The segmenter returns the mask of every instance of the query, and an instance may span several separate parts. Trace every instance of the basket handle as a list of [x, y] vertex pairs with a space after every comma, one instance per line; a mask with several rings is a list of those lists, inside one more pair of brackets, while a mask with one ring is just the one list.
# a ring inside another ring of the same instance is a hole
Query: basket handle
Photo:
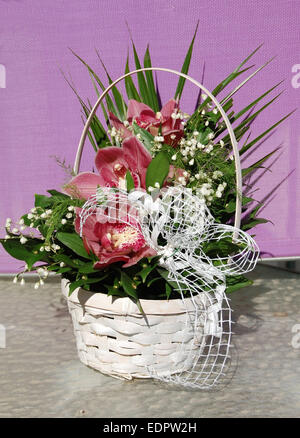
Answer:
[[78, 173], [80, 164], [84, 145], [90, 125], [98, 107], [104, 98], [115, 85], [127, 77], [140, 72], [151, 71], [160, 71], [172, 73], [186, 79], [195, 85], [207, 95], [214, 103], [222, 116], [228, 130], [233, 150], [235, 162], [236, 180], [236, 191], [237, 189], [236, 203], [235, 220], [234, 225], [236, 228], [240, 228], [241, 216], [241, 204], [242, 182], [242, 178], [240, 158], [237, 141], [231, 124], [226, 114], [221, 105], [209, 90], [208, 90], [200, 83], [186, 74], [170, 69], [158, 67], [149, 67], [147, 68], [143, 68], [129, 72], [123, 75], [110, 84], [103, 92], [97, 100], [88, 117], [82, 132], [77, 151], [73, 170], [76, 176]]

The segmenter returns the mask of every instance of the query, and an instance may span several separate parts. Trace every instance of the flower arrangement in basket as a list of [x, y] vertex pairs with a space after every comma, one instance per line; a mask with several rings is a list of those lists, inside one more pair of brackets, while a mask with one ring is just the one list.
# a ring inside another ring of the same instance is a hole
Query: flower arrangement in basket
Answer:
[[[34, 288], [42, 286], [49, 272], [61, 273], [63, 290], [73, 320], [79, 356], [83, 363], [112, 376], [126, 379], [151, 377], [192, 387], [211, 388], [223, 375], [230, 357], [231, 313], [226, 294], [252, 283], [243, 275], [254, 268], [258, 255], [257, 245], [246, 231], [268, 220], [257, 217], [261, 204], [253, 205], [254, 199], [242, 190], [250, 173], [264, 164], [270, 154], [242, 170], [238, 159], [288, 116], [283, 118], [253, 140], [248, 138], [238, 150], [238, 143], [249, 130], [251, 122], [279, 96], [274, 97], [255, 111], [250, 112], [280, 84], [277, 84], [236, 113], [233, 98], [243, 85], [265, 66], [260, 67], [219, 100], [219, 94], [251, 68], [245, 66], [257, 49], [211, 92], [188, 75], [196, 31], [180, 72], [151, 66], [150, 52], [147, 48], [142, 69], [134, 43], [133, 49], [136, 71], [130, 71], [128, 58], [124, 75], [113, 82], [106, 70], [109, 86], [105, 87], [96, 73], [79, 57], [90, 73], [99, 98], [93, 107], [80, 98], [85, 124], [77, 153], [72, 177], [61, 191], [49, 190], [47, 195], [35, 195], [35, 206], [14, 225], [7, 218], [6, 235], [0, 242], [10, 255], [26, 263], [23, 271], [17, 274], [14, 281], [24, 285], [23, 273], [35, 270], [40, 277]], [[152, 71], [164, 71], [180, 76], [174, 97], [161, 106]], [[200, 89], [195, 112], [189, 116], [180, 107], [180, 99], [187, 79]], [[96, 172], [78, 172], [86, 136], [94, 148]], [[127, 98], [123, 97], [116, 86], [121, 80], [125, 80]], [[102, 109], [107, 131], [96, 114], [99, 105]], [[247, 212], [241, 223], [241, 212]], [[137, 86], [132, 78], [134, 74], [137, 78]]]

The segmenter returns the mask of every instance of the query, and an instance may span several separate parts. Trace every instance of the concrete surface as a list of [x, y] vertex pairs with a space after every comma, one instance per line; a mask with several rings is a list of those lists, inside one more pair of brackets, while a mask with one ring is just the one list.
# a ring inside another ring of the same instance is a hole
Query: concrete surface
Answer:
[[[250, 276], [255, 280], [255, 286], [233, 293], [230, 297], [235, 319], [234, 356], [232, 369], [233, 379], [220, 390], [211, 392], [185, 390], [150, 381], [125, 382], [104, 376], [80, 363], [77, 356], [70, 318], [61, 296], [59, 279], [51, 278], [42, 289], [33, 290], [34, 279], [28, 280], [24, 287], [13, 284], [10, 278], [0, 278], [0, 323], [6, 329], [6, 348], [0, 348], [0, 417], [87, 417], [110, 418], [118, 417], [135, 418], [147, 417], [154, 418], [171, 417], [300, 417], [300, 299], [299, 274], [286, 272], [277, 268], [260, 265]], [[3, 340], [4, 328], [0, 337], [0, 347]]]

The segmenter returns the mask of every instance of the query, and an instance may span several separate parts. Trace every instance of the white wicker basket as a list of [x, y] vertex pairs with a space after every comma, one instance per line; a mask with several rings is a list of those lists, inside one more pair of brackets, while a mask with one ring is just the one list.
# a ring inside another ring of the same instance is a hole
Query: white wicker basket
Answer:
[[[192, 299], [160, 300], [140, 300], [146, 316], [142, 315], [133, 301], [128, 298], [121, 298], [109, 297], [101, 292], [93, 293], [78, 288], [69, 297], [67, 280], [62, 279], [62, 291], [67, 300], [69, 309], [73, 322], [79, 358], [84, 364], [111, 376], [124, 379], [141, 378], [148, 378], [157, 375], [161, 376], [188, 371], [190, 352], [197, 349], [197, 354], [201, 354], [204, 349], [207, 336], [219, 335], [222, 330], [222, 322], [220, 318], [222, 303], [218, 302], [213, 302], [204, 295], [197, 297], [197, 307], [206, 309], [206, 319], [197, 316], [197, 326], [195, 331], [194, 318], [195, 304]], [[74, 165], [74, 173], [78, 174], [84, 143], [93, 117], [99, 105], [111, 88], [126, 77], [142, 71], [153, 70], [169, 72], [185, 78], [194, 84], [210, 97], [220, 112], [227, 127], [233, 148], [235, 161], [237, 193], [241, 193], [242, 179], [238, 147], [232, 127], [225, 112], [220, 104], [212, 94], [201, 84], [183, 73], [168, 69], [151, 67], [130, 72], [113, 82], [101, 95], [92, 109], [83, 131], [79, 144]], [[240, 195], [236, 199], [235, 228], [240, 228], [241, 206]]]
[[[160, 376], [188, 371], [190, 363], [186, 359], [192, 350], [197, 350], [197, 355], [204, 347], [207, 334], [213, 334], [220, 330], [218, 314], [220, 307], [218, 303], [211, 305], [210, 319], [203, 320], [202, 324], [198, 323], [196, 337], [194, 333], [194, 305], [191, 299], [186, 299], [184, 305], [181, 299], [168, 300], [140, 300], [141, 304], [146, 315], [145, 319], [134, 302], [128, 298], [115, 298], [103, 293], [94, 293], [78, 288], [68, 297], [68, 280], [62, 279], [62, 293], [67, 298], [69, 311], [72, 317], [79, 358], [86, 365], [111, 376], [125, 379], [140, 378], [151, 378], [154, 374]], [[208, 299], [202, 296], [203, 302], [197, 304], [207, 309], [210, 303]], [[190, 311], [190, 318], [186, 317], [186, 311]]]

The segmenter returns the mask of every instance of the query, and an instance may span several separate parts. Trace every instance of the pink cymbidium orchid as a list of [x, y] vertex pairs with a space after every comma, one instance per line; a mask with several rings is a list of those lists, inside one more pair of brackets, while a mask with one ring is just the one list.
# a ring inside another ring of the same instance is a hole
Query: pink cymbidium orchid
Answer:
[[150, 132], [154, 136], [158, 136], [160, 131], [164, 139], [164, 143], [168, 144], [174, 147], [176, 147], [183, 134], [183, 126], [180, 112], [179, 111], [178, 103], [173, 99], [169, 100], [162, 108], [160, 112], [156, 113], [149, 107], [146, 104], [138, 102], [132, 98], [128, 104], [127, 119], [125, 124], [120, 121], [115, 115], [110, 112], [109, 115], [112, 126], [118, 131], [123, 138], [129, 138], [133, 133], [126, 127], [132, 125], [133, 121], [142, 128]]
[[124, 262], [122, 267], [126, 268], [135, 264], [142, 258], [156, 255], [156, 252], [147, 245], [144, 237], [138, 224], [132, 219], [124, 218], [124, 220], [111, 223], [107, 217], [107, 222], [99, 221], [96, 214], [88, 217], [81, 228], [80, 223], [80, 216], [81, 208], [76, 209], [75, 229], [77, 233], [82, 235], [84, 245], [88, 253], [94, 253], [99, 260], [94, 263], [94, 268], [98, 269], [102, 269], [113, 263], [120, 262]]
[[135, 137], [131, 136], [123, 141], [122, 147], [108, 147], [98, 151], [95, 160], [95, 165], [100, 175], [90, 172], [82, 172], [71, 180], [64, 188], [65, 192], [74, 197], [79, 198], [87, 199], [96, 193], [97, 187], [117, 187], [126, 190], [126, 174], [129, 169], [134, 182], [135, 188], [146, 188], [146, 171], [150, 163], [152, 158], [150, 154], [145, 148]]

